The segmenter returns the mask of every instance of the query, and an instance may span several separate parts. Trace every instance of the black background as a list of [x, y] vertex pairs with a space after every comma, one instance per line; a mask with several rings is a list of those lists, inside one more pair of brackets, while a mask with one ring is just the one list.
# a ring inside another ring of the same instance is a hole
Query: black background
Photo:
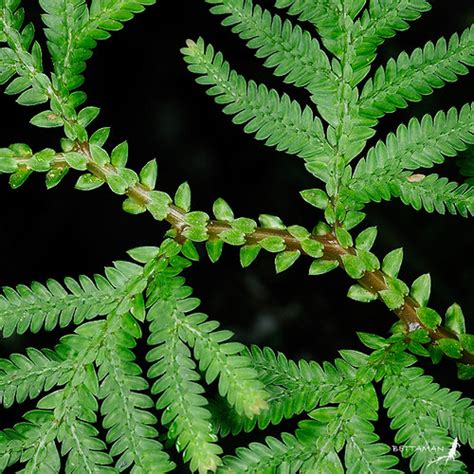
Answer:
[[[210, 211], [214, 199], [221, 196], [231, 204], [236, 215], [255, 218], [261, 213], [276, 214], [289, 224], [297, 223], [310, 228], [322, 217], [301, 200], [298, 191], [318, 184], [305, 170], [301, 159], [274, 151], [253, 139], [231, 122], [186, 69], [179, 51], [187, 39], [202, 36], [217, 47], [238, 71], [305, 102], [305, 93], [287, 86], [265, 69], [241, 40], [219, 24], [221, 19], [211, 15], [204, 1], [164, 1], [148, 9], [109, 40], [100, 44], [89, 62], [84, 88], [89, 96], [88, 104], [100, 106], [103, 111], [93, 126], [113, 126], [109, 147], [127, 138], [130, 146], [130, 166], [137, 171], [151, 158], [159, 159], [159, 188], [172, 194], [180, 183], [187, 180], [193, 191], [193, 209]], [[283, 275], [275, 275], [272, 256], [263, 253], [249, 269], [241, 270], [236, 249], [227, 246], [219, 263], [213, 265], [206, 258], [187, 271], [188, 282], [203, 301], [202, 310], [235, 332], [239, 341], [274, 347], [294, 358], [309, 358], [319, 361], [334, 359], [341, 348], [363, 349], [354, 332], [365, 331], [385, 335], [396, 318], [380, 304], [362, 305], [344, 297], [350, 282], [341, 270], [322, 277], [307, 277], [308, 261], [303, 259]], [[130, 216], [121, 211], [121, 200], [105, 188], [85, 194], [73, 189], [76, 177], [72, 173], [56, 188], [46, 193], [43, 175], [32, 176], [19, 191], [8, 190], [7, 177], [0, 177], [1, 247], [0, 285], [10, 285], [99, 272], [114, 260], [126, 258], [126, 250], [137, 246], [158, 244], [167, 226], [146, 215]], [[461, 304], [468, 321], [474, 310], [472, 286], [472, 222], [462, 217], [431, 215], [408, 208], [396, 200], [388, 203], [368, 205], [366, 225], [379, 225], [379, 237], [374, 249], [379, 256], [402, 245], [406, 254], [401, 276], [408, 283], [422, 273], [431, 272], [433, 282], [431, 306], [443, 312], [454, 300]], [[409, 51], [429, 40], [459, 32], [474, 21], [474, 6], [471, 0], [433, 1], [433, 9], [407, 31], [382, 45], [376, 66], [405, 49]], [[2, 96], [2, 146], [24, 141], [36, 150], [49, 146], [58, 149], [59, 132], [37, 129], [27, 121], [42, 108], [30, 109], [16, 105], [12, 97]], [[418, 103], [382, 119], [376, 139], [412, 117], [472, 101], [472, 75], [449, 85]], [[16, 336], [1, 341], [0, 356], [31, 346], [52, 346], [66, 329], [49, 334]], [[423, 363], [440, 384], [468, 393], [469, 383], [456, 381], [454, 364], [448, 361], [436, 367]], [[19, 420], [22, 410], [15, 408], [3, 414], [4, 426]], [[461, 181], [453, 159], [448, 159], [443, 173]], [[34, 5], [28, 14], [37, 23], [38, 37], [44, 39], [39, 26], [39, 9]], [[391, 434], [384, 434], [385, 442], [392, 443]]]

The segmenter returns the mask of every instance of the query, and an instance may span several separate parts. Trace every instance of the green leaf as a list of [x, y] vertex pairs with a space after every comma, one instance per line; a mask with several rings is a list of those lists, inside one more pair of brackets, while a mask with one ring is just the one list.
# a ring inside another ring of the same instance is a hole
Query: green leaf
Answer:
[[348, 297], [356, 301], [366, 303], [371, 302], [377, 300], [377, 294], [370, 291], [357, 284], [350, 286], [347, 295]]
[[474, 376], [474, 366], [465, 364], [462, 364], [458, 363], [458, 378], [461, 380], [471, 380]]
[[169, 212], [169, 207], [172, 202], [170, 196], [166, 193], [159, 191], [151, 191], [149, 197], [150, 195], [150, 201], [147, 205], [147, 208], [154, 218], [158, 220], [164, 220], [167, 216]]
[[94, 132], [91, 136], [89, 140], [90, 145], [95, 145], [101, 147], [103, 147], [107, 140], [110, 134], [110, 127], [103, 127]]
[[118, 145], [114, 148], [111, 154], [111, 164], [118, 168], [123, 168], [126, 166], [128, 158], [128, 144], [126, 140]]
[[63, 120], [60, 116], [55, 114], [50, 110], [46, 110], [34, 116], [30, 121], [31, 124], [42, 128], [52, 128], [59, 127], [63, 125]]
[[21, 105], [28, 106], [38, 105], [48, 101], [48, 96], [41, 91], [31, 88], [22, 93], [15, 101]]
[[199, 211], [191, 211], [193, 212], [188, 212], [185, 216], [185, 221], [191, 226], [205, 226], [208, 224], [209, 220], [209, 216], [205, 212]]
[[140, 181], [147, 189], [151, 190], [155, 189], [158, 173], [158, 167], [157, 163], [155, 159], [153, 159], [146, 164], [142, 169], [140, 173]]
[[345, 271], [350, 277], [356, 279], [360, 279], [364, 274], [366, 270], [365, 266], [362, 260], [357, 256], [349, 254], [341, 256], [341, 258]]
[[417, 278], [413, 283], [410, 292], [410, 296], [421, 306], [426, 306], [428, 303], [431, 291], [431, 279], [430, 274], [424, 274]]
[[90, 145], [90, 151], [93, 159], [98, 165], [103, 166], [104, 166], [109, 163], [110, 159], [108, 154], [104, 149], [97, 145]]
[[0, 154], [0, 173], [14, 173], [18, 168], [18, 164], [17, 160], [13, 157], [5, 156], [1, 156]]
[[441, 324], [442, 320], [441, 316], [434, 310], [430, 308], [426, 307], [420, 307], [416, 309], [416, 311], [418, 316], [420, 320], [427, 328], [431, 329], [435, 329]]
[[96, 107], [89, 106], [82, 109], [79, 113], [77, 119], [80, 125], [84, 126], [82, 127], [87, 127], [98, 115], [100, 112], [100, 108]]
[[366, 215], [365, 213], [358, 211], [348, 211], [342, 223], [345, 229], [350, 230], [354, 228], [358, 225], [365, 219]]
[[128, 198], [123, 201], [122, 205], [122, 209], [126, 212], [133, 215], [137, 215], [146, 212], [146, 206], [141, 203], [134, 200], [130, 198]]
[[240, 248], [240, 262], [242, 267], [245, 268], [249, 266], [256, 258], [261, 250], [260, 246], [256, 245], [246, 245]]
[[199, 254], [193, 242], [189, 240], [188, 240], [184, 242], [184, 243], [181, 250], [183, 255], [190, 260], [195, 261], [199, 261]]
[[269, 252], [275, 253], [283, 251], [286, 247], [286, 246], [285, 242], [283, 238], [278, 236], [270, 236], [263, 239], [258, 243], [261, 247]]
[[252, 234], [255, 230], [257, 226], [256, 222], [252, 219], [242, 217], [234, 220], [231, 223], [232, 228], [244, 234]]
[[403, 257], [403, 249], [399, 248], [392, 251], [387, 254], [384, 258], [382, 262], [382, 271], [386, 274], [394, 278], [396, 278], [400, 269], [402, 263]]
[[231, 228], [220, 232], [218, 236], [220, 240], [231, 245], [238, 246], [245, 244], [246, 241], [245, 234], [235, 229]]
[[174, 201], [177, 207], [182, 208], [185, 212], [189, 212], [191, 207], [191, 192], [189, 184], [187, 182], [183, 182], [178, 188], [176, 192]]
[[295, 251], [287, 251], [279, 253], [275, 258], [275, 265], [276, 273], [280, 273], [286, 270], [292, 266], [297, 260], [301, 256], [301, 252], [297, 250]]
[[300, 192], [302, 197], [306, 202], [315, 207], [322, 210], [326, 209], [329, 203], [329, 199], [327, 195], [323, 190], [319, 189], [308, 189]]
[[309, 275], [313, 276], [316, 275], [321, 275], [329, 272], [333, 270], [339, 266], [338, 262], [334, 260], [327, 260], [319, 259], [313, 261], [310, 267], [309, 271]]
[[466, 333], [465, 319], [461, 308], [458, 304], [454, 303], [447, 310], [445, 316], [445, 326], [452, 331], [459, 335]]
[[470, 354], [474, 354], [474, 335], [468, 334], [459, 334], [459, 339], [464, 350]]
[[324, 254], [324, 245], [320, 242], [312, 238], [307, 238], [303, 240], [302, 239], [301, 244], [302, 250], [308, 255], [314, 258], [321, 258]]
[[159, 247], [144, 246], [128, 250], [127, 254], [136, 261], [140, 263], [146, 264], [147, 263], [158, 256], [160, 249]]
[[46, 187], [48, 190], [53, 188], [59, 184], [69, 171], [69, 168], [65, 166], [55, 167], [48, 171], [45, 178], [46, 183]]
[[111, 174], [107, 176], [107, 183], [112, 191], [113, 192], [119, 195], [122, 195], [126, 193], [128, 188], [128, 185], [125, 179], [118, 174]]
[[345, 229], [341, 227], [337, 227], [335, 231], [335, 234], [337, 239], [339, 243], [342, 247], [348, 249], [346, 248], [352, 247], [353, 243], [353, 240], [351, 234]]
[[12, 189], [16, 189], [23, 185], [31, 174], [33, 170], [24, 169], [20, 169], [10, 176], [9, 181], [9, 185], [10, 185]]
[[405, 297], [401, 292], [391, 289], [381, 290], [379, 294], [386, 305], [392, 311], [400, 308], [404, 305], [405, 301]]
[[232, 210], [225, 200], [218, 198], [213, 205], [213, 212], [216, 218], [217, 219], [229, 222], [234, 219], [234, 214]]
[[87, 160], [86, 156], [80, 153], [74, 152], [68, 152], [70, 153], [65, 153], [64, 156], [65, 160], [69, 167], [73, 168], [73, 169], [81, 171], [85, 171], [87, 168]]
[[368, 333], [362, 332], [357, 332], [357, 334], [362, 343], [367, 347], [375, 350], [384, 348], [388, 346], [389, 344], [386, 339], [380, 336]]
[[275, 216], [267, 214], [261, 214], [258, 218], [260, 223], [264, 228], [268, 228], [284, 230], [286, 229], [286, 227], [282, 220], [277, 216]]
[[212, 263], [216, 263], [219, 259], [221, 257], [224, 244], [223, 240], [219, 240], [215, 239], [217, 240], [208, 240], [206, 243], [206, 249], [209, 257]]
[[437, 344], [444, 354], [451, 358], [458, 359], [462, 357], [462, 346], [460, 341], [455, 339], [447, 338], [442, 338], [437, 341]]
[[104, 181], [94, 175], [90, 174], [81, 175], [75, 185], [75, 188], [82, 191], [88, 191], [93, 190], [98, 188], [104, 184]]
[[356, 239], [355, 244], [356, 248], [363, 250], [370, 251], [376, 239], [377, 235], [377, 227], [373, 226], [366, 229], [359, 234]]
[[291, 236], [292, 236], [299, 240], [303, 240], [310, 237], [310, 232], [305, 228], [301, 226], [297, 225], [292, 225], [287, 228], [287, 229]]
[[357, 250], [357, 255], [362, 261], [367, 271], [371, 272], [379, 269], [380, 267], [380, 263], [378, 259], [373, 253], [363, 250]]

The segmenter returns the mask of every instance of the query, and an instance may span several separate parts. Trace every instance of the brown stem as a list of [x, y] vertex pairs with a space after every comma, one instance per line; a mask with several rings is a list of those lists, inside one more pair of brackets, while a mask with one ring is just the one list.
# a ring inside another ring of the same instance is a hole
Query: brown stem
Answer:
[[[458, 339], [457, 335], [446, 328], [440, 326], [433, 330], [426, 327], [420, 320], [416, 311], [420, 304], [407, 295], [403, 305], [394, 311], [409, 331], [421, 328], [426, 329], [434, 341], [445, 338]], [[306, 254], [302, 248], [300, 241], [285, 230], [265, 228], [257, 228], [254, 232], [246, 236], [246, 244], [255, 244], [267, 237], [275, 236], [283, 238], [287, 250], [299, 250], [302, 254]], [[341, 256], [349, 254], [355, 254], [355, 248], [343, 248], [331, 232], [321, 236], [314, 235], [311, 237], [324, 245], [324, 259], [337, 260], [341, 267], [343, 267]], [[357, 281], [361, 286], [375, 294], [387, 289], [384, 272], [376, 270], [371, 272], [367, 272]], [[117, 173], [115, 167], [109, 164], [102, 167], [94, 162], [90, 153], [88, 143], [80, 145], [80, 149], [88, 158], [88, 171], [106, 182], [108, 176]], [[185, 212], [172, 204], [166, 220], [177, 232], [179, 237], [187, 226], [185, 219]], [[144, 206], [150, 202], [149, 190], [139, 183], [127, 190], [127, 196]], [[231, 228], [230, 224], [224, 221], [210, 220], [207, 227], [210, 238], [217, 238], [220, 233]], [[462, 357], [458, 360], [466, 364], [474, 365], [474, 355], [463, 350]]]

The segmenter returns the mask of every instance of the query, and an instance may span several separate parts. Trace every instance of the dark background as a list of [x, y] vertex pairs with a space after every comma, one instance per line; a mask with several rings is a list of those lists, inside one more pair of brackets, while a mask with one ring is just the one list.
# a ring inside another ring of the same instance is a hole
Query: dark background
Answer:
[[[305, 94], [282, 83], [268, 72], [238, 38], [220, 24], [220, 19], [211, 15], [204, 1], [163, 1], [147, 10], [109, 40], [100, 44], [89, 62], [84, 88], [89, 96], [89, 105], [99, 105], [103, 110], [94, 127], [113, 126], [109, 147], [127, 138], [130, 146], [130, 166], [137, 170], [155, 156], [159, 164], [159, 188], [172, 194], [180, 183], [187, 180], [193, 191], [193, 208], [210, 212], [214, 199], [221, 196], [231, 204], [237, 216], [257, 217], [261, 213], [276, 214], [289, 224], [297, 223], [310, 228], [322, 217], [300, 199], [299, 191], [319, 184], [304, 169], [303, 160], [269, 149], [231, 123], [188, 72], [179, 52], [186, 39], [201, 36], [216, 46], [239, 72], [304, 101]], [[236, 249], [226, 246], [222, 259], [214, 266], [205, 258], [187, 272], [188, 282], [203, 301], [202, 310], [235, 332], [239, 341], [274, 347], [294, 358], [309, 358], [319, 361], [334, 359], [341, 348], [362, 349], [355, 332], [364, 331], [385, 335], [396, 317], [380, 304], [362, 305], [344, 297], [351, 282], [340, 270], [323, 277], [307, 277], [309, 261], [302, 259], [283, 275], [274, 275], [273, 256], [263, 253], [249, 269], [241, 270]], [[126, 250], [137, 246], [158, 244], [167, 226], [146, 215], [130, 216], [121, 211], [121, 200], [105, 188], [85, 194], [73, 189], [76, 177], [72, 172], [58, 187], [46, 193], [43, 175], [32, 176], [19, 191], [9, 190], [6, 176], [0, 177], [1, 223], [1, 251], [0, 284], [9, 285], [99, 272], [114, 260], [126, 258]], [[468, 321], [474, 310], [472, 286], [472, 223], [463, 217], [431, 215], [408, 208], [397, 200], [387, 203], [369, 205], [366, 224], [380, 226], [375, 251], [380, 257], [391, 249], [403, 246], [406, 254], [400, 277], [409, 282], [422, 273], [431, 272], [433, 282], [431, 305], [442, 312], [455, 300], [462, 305]], [[429, 40], [459, 32], [474, 21], [474, 6], [471, 0], [437, 1], [412, 29], [383, 44], [375, 65], [381, 64], [404, 49], [409, 51]], [[27, 121], [42, 108], [29, 109], [15, 104], [13, 97], [2, 96], [2, 146], [25, 141], [36, 150], [48, 146], [58, 148], [59, 132], [37, 129]], [[381, 137], [412, 116], [460, 105], [472, 100], [472, 76], [464, 77], [418, 103], [382, 119], [376, 139]], [[27, 335], [1, 341], [0, 356], [31, 346], [52, 346], [66, 329], [49, 334]], [[444, 362], [439, 367], [423, 364], [439, 383], [468, 393], [469, 383], [456, 381], [454, 363]], [[442, 172], [461, 181], [453, 158]], [[5, 424], [19, 420], [22, 410], [8, 411]], [[39, 11], [35, 5], [29, 14], [39, 27]]]

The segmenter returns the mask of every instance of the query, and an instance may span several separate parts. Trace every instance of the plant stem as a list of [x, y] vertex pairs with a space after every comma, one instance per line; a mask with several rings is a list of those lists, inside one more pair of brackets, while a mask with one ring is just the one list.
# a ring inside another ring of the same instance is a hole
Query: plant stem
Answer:
[[[393, 311], [405, 325], [407, 332], [422, 328], [427, 330], [433, 341], [445, 338], [459, 339], [455, 333], [446, 328], [439, 326], [435, 329], [429, 329], [421, 322], [417, 314], [418, 303], [407, 295], [403, 306]], [[246, 236], [246, 244], [256, 244], [267, 237], [274, 236], [280, 237], [284, 240], [287, 250], [298, 250], [305, 256], [306, 252], [302, 249], [300, 241], [285, 230], [258, 227], [254, 232]], [[321, 236], [314, 235], [311, 237], [324, 245], [324, 252], [323, 259], [338, 261], [340, 267], [343, 267], [341, 256], [349, 254], [355, 254], [355, 248], [343, 248], [339, 243], [332, 232]], [[384, 272], [376, 270], [371, 272], [367, 272], [357, 281], [361, 286], [375, 294], [387, 289]], [[94, 162], [87, 143], [82, 143], [80, 149], [88, 158], [88, 171], [107, 182], [107, 177], [118, 172], [112, 164], [101, 166]], [[166, 220], [176, 230], [179, 237], [188, 225], [185, 220], [185, 212], [176, 206], [172, 204]], [[127, 196], [140, 204], [145, 205], [150, 202], [149, 191], [142, 185], [138, 183], [127, 190]], [[231, 225], [224, 221], [210, 220], [207, 226], [209, 237], [217, 238], [221, 232], [231, 229]], [[474, 365], [474, 355], [464, 351], [459, 361], [469, 365]]]

